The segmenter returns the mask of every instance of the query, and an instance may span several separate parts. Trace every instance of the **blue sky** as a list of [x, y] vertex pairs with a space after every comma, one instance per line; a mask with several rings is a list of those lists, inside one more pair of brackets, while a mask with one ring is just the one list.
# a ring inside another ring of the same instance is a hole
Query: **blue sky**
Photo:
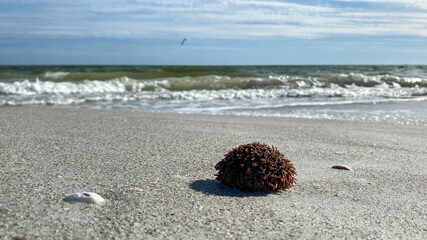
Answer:
[[[336, 0], [332, 1], [312, 0], [160, 0], [75, 0], [71, 1], [49, 0], [0, 0], [0, 64], [162, 64], [191, 65], [210, 64], [214, 65], [255, 64], [427, 64], [427, 0]], [[189, 39], [182, 47], [180, 43], [183, 38]]]

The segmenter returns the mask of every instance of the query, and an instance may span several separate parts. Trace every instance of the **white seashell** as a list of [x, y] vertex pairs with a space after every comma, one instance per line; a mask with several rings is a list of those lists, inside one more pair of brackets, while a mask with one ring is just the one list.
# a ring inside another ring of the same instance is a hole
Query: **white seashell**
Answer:
[[352, 171], [354, 170], [350, 167], [345, 165], [335, 165], [331, 167], [333, 168], [331, 169], [336, 169], [343, 170]]
[[83, 192], [79, 193], [76, 193], [69, 195], [64, 198], [64, 201], [71, 204], [99, 204], [104, 202], [106, 200], [99, 195], [95, 193], [91, 192]]

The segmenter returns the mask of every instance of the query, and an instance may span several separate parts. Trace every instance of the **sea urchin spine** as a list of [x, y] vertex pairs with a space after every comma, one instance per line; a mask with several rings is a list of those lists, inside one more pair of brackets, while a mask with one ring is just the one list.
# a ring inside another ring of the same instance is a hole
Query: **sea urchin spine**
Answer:
[[277, 148], [256, 142], [254, 143], [240, 146], [235, 148], [225, 155], [224, 159], [217, 163], [215, 167], [219, 171], [216, 175], [218, 180], [224, 184], [234, 188], [251, 191], [264, 191], [288, 189], [292, 187], [296, 181], [295, 177], [296, 173], [295, 169], [290, 160], [286, 159], [282, 153], [277, 150]]

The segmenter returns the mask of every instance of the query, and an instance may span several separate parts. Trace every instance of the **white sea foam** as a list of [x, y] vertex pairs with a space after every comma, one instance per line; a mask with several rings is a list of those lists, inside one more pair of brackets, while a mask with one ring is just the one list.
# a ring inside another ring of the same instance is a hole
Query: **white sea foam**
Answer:
[[71, 73], [69, 72], [53, 72], [47, 71], [46, 73], [45, 71], [44, 78], [51, 79], [60, 79], [65, 77], [69, 75]]
[[350, 85], [342, 86], [332, 83], [327, 87], [310, 86], [302, 81], [297, 82], [298, 87], [280, 86], [273, 88], [225, 89], [215, 90], [204, 89], [198, 90], [170, 90], [175, 83], [171, 80], [152, 80], [140, 81], [133, 79], [123, 78], [106, 81], [88, 80], [77, 82], [30, 81], [28, 80], [12, 82], [0, 82], [0, 99], [8, 99], [16, 97], [24, 100], [26, 96], [35, 96], [40, 99], [54, 96], [67, 98], [86, 99], [92, 102], [94, 98], [102, 101], [131, 99], [135, 100], [148, 99], [154, 100], [161, 99], [193, 100], [256, 99], [271, 98], [308, 97], [312, 98], [337, 97], [392, 97], [397, 98], [419, 96], [423, 96], [427, 95], [427, 88], [416, 87], [408, 88], [401, 87], [398, 83], [391, 84], [383, 83], [370, 87], [359, 86], [354, 83]]
[[405, 122], [422, 125], [427, 123], [427, 69], [423, 66], [296, 66], [188, 67], [152, 66], [66, 66], [44, 67], [26, 66], [22, 67], [4, 67], [0, 74], [0, 106], [9, 105], [59, 105], [98, 108], [121, 108], [148, 111], [159, 111], [220, 114], [237, 114], [318, 118], [326, 118], [391, 122], [398, 123]]
[[10, 83], [4, 83], [0, 82], [0, 94], [32, 95], [43, 94], [87, 94], [109, 92], [125, 92], [126, 90], [125, 84], [123, 84], [121, 80], [101, 81], [91, 81], [87, 80], [79, 83], [67, 82], [62, 82], [40, 81], [37, 78], [36, 81], [31, 81], [27, 80]]
[[[60, 105], [85, 106], [100, 108], [123, 108], [150, 111], [164, 111], [198, 113], [231, 114], [302, 117], [311, 118], [326, 118], [375, 121], [375, 114], [379, 116], [379, 121], [401, 123], [405, 121], [409, 124], [427, 125], [427, 111], [425, 107], [427, 100], [427, 88], [416, 85], [412, 87], [401, 86], [398, 82], [387, 83], [382, 80], [377, 84], [367, 86], [359, 85], [355, 82], [345, 85], [330, 82], [326, 83], [314, 78], [299, 79], [283, 78], [279, 80], [270, 77], [265, 83], [262, 79], [230, 79], [236, 86], [251, 87], [241, 89], [233, 87], [221, 88], [224, 78], [216, 78], [216, 85], [212, 85], [211, 79], [196, 86], [193, 79], [188, 77], [178, 78], [138, 80], [124, 77], [107, 81], [89, 80], [70, 82], [41, 81], [37, 79], [33, 81], [0, 82], [0, 106], [11, 105]], [[398, 115], [393, 115], [394, 108], [388, 110], [387, 114], [375, 112], [379, 109], [372, 112], [366, 112], [365, 106], [388, 106], [387, 104], [397, 105], [404, 102], [416, 105], [417, 113], [404, 113], [405, 108], [400, 109]], [[359, 113], [358, 109], [363, 109], [364, 113]]]

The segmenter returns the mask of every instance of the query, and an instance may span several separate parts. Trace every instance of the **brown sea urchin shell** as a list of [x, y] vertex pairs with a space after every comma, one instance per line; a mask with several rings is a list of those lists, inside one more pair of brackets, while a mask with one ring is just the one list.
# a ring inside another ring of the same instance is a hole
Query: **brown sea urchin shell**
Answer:
[[292, 187], [296, 181], [295, 177], [296, 173], [295, 169], [290, 160], [286, 159], [282, 153], [277, 150], [277, 148], [256, 142], [254, 143], [240, 146], [235, 148], [225, 155], [224, 159], [217, 163], [215, 167], [219, 171], [216, 175], [218, 180], [224, 184], [234, 188], [251, 191], [264, 191], [288, 189]]

